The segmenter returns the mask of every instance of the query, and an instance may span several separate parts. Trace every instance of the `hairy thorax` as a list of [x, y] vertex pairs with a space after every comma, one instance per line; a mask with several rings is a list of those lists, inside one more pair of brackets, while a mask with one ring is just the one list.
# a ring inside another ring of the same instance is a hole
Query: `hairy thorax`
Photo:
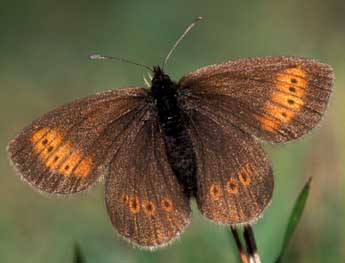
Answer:
[[152, 80], [151, 94], [153, 98], [156, 108], [159, 120], [160, 126], [164, 134], [164, 139], [166, 147], [168, 160], [174, 172], [185, 192], [188, 196], [195, 195], [197, 190], [196, 175], [196, 161], [195, 154], [193, 149], [192, 142], [184, 124], [183, 117], [176, 98], [178, 85], [174, 82], [172, 82], [168, 76], [164, 74], [160, 68], [157, 67], [153, 69], [155, 74]]

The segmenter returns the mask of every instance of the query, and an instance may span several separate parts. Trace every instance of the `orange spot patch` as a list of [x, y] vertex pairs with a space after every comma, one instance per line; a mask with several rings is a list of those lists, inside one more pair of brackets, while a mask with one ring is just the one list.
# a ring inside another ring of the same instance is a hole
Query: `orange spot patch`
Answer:
[[239, 173], [238, 171], [238, 175], [240, 182], [243, 184], [241, 185], [248, 186], [250, 184], [251, 180], [251, 176], [253, 173], [254, 172], [250, 164], [248, 163], [246, 163], [244, 167], [240, 169]]
[[236, 179], [232, 178], [231, 178], [227, 181], [226, 186], [226, 188], [229, 193], [234, 194], [238, 193], [238, 183]]
[[171, 212], [173, 209], [173, 204], [172, 200], [168, 198], [165, 198], [161, 200], [161, 205], [163, 209], [164, 210], [168, 212]]
[[306, 79], [305, 81], [305, 78], [307, 75], [305, 71], [299, 67], [294, 67], [296, 68], [290, 68], [285, 70], [281, 72], [276, 75], [276, 79], [278, 80], [278, 84], [280, 82], [284, 82], [285, 84], [289, 84], [293, 86], [300, 86], [298, 87], [306, 88], [308, 83]]
[[136, 197], [130, 197], [129, 200], [129, 207], [131, 212], [134, 213], [134, 214], [139, 212], [140, 210], [140, 205], [139, 198], [135, 196]]
[[271, 98], [264, 106], [264, 112], [271, 116], [275, 118], [270, 118], [269, 116], [265, 117], [257, 115], [256, 118], [260, 123], [263, 129], [270, 132], [275, 132], [275, 130], [279, 129], [283, 123], [289, 123], [296, 113], [303, 106], [304, 102], [302, 98], [305, 96], [305, 90], [309, 84], [305, 78], [307, 74], [304, 70], [299, 67], [285, 69], [277, 74], [276, 75], [275, 87], [276, 85], [277, 90], [272, 91]]
[[218, 200], [220, 198], [221, 194], [221, 190], [219, 185], [217, 184], [212, 184], [210, 188], [210, 194], [212, 199], [214, 200]]
[[47, 158], [54, 149], [60, 144], [61, 144], [63, 138], [59, 132], [55, 130], [51, 130], [47, 128], [44, 128], [37, 131], [32, 135], [31, 139], [32, 145], [33, 143], [33, 148], [36, 153], [40, 154], [40, 157], [43, 159]]
[[305, 94], [305, 90], [301, 88], [298, 84], [299, 83], [290, 83], [282, 82], [278, 82], [275, 84], [278, 89], [286, 93], [299, 97], [303, 97]]
[[32, 141], [34, 151], [39, 154], [39, 157], [46, 167], [61, 174], [65, 176], [70, 175], [84, 177], [88, 175], [91, 169], [92, 165], [92, 160], [88, 155], [82, 159], [82, 155], [80, 151], [76, 150], [69, 142], [63, 142], [63, 135], [58, 131], [54, 129], [50, 130], [47, 128], [43, 128], [34, 133], [31, 138], [31, 143]]
[[142, 207], [146, 215], [152, 216], [155, 215], [156, 211], [156, 208], [153, 202], [149, 200], [143, 202]]
[[65, 155], [69, 154], [69, 152], [73, 151], [60, 165], [60, 167], [58, 171], [62, 174], [65, 175], [73, 174], [75, 176], [84, 177], [88, 175], [88, 174], [91, 169], [91, 158], [87, 157], [81, 160], [82, 156], [82, 155], [79, 151], [75, 150], [71, 147], [68, 144], [67, 151], [63, 153]]
[[270, 132], [275, 132], [275, 130], [279, 128], [280, 125], [279, 122], [271, 118], [265, 116], [255, 115], [256, 118], [260, 123], [263, 129], [264, 129]]
[[[304, 104], [302, 100], [300, 98], [294, 97], [294, 96], [278, 92], [276, 92], [272, 94], [272, 101], [291, 109], [295, 110], [299, 110], [302, 105]], [[274, 112], [271, 113], [275, 113], [275, 110]]]
[[88, 156], [87, 156], [79, 163], [77, 167], [73, 173], [76, 176], [86, 177], [89, 173], [92, 167], [92, 159]]
[[280, 127], [280, 123], [283, 122], [283, 123], [287, 123], [292, 119], [295, 114], [296, 113], [292, 111], [272, 104], [267, 104], [266, 109], [272, 115], [277, 119], [269, 118], [269, 116], [265, 117], [262, 117], [261, 121], [263, 121], [261, 123], [265, 129], [270, 131], [274, 131], [274, 129], [278, 129]]
[[305, 78], [306, 76], [306, 72], [300, 67], [296, 67], [292, 68], [289, 68], [285, 70], [284, 69], [284, 73], [293, 75], [297, 77], [300, 77]]

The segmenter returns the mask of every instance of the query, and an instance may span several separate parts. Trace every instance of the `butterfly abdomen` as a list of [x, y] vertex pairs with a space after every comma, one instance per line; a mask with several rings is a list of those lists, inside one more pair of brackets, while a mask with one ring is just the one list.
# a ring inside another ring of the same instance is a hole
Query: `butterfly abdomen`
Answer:
[[158, 66], [154, 71], [155, 75], [152, 81], [151, 93], [155, 102], [159, 120], [160, 126], [164, 134], [164, 139], [166, 147], [168, 160], [172, 168], [180, 183], [183, 187], [185, 192], [188, 196], [196, 194], [196, 160], [195, 155], [190, 137], [183, 122], [181, 111], [178, 105], [176, 95], [177, 97], [177, 84], [171, 81], [169, 77], [163, 73]]

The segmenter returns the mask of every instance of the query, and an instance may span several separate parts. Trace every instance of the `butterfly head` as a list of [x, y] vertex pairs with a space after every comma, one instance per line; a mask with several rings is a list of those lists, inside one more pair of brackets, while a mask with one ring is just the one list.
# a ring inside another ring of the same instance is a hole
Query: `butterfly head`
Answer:
[[153, 73], [154, 73], [151, 84], [151, 89], [152, 93], [155, 98], [160, 97], [170, 94], [170, 93], [172, 90], [173, 83], [168, 75], [164, 73], [162, 69], [158, 66], [155, 66], [153, 69]]
[[160, 66], [154, 66], [153, 69], [154, 77], [153, 75], [152, 81], [152, 85], [157, 84], [159, 84], [170, 83], [171, 81], [170, 77], [166, 74], [163, 71]]

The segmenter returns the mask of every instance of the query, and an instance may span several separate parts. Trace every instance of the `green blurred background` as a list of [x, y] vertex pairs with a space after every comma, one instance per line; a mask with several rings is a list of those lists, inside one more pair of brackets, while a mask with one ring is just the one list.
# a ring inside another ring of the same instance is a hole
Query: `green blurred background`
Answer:
[[122, 63], [89, 61], [88, 55], [97, 52], [123, 57], [151, 65], [160, 63], [176, 39], [194, 18], [201, 15], [205, 18], [182, 43], [171, 59], [166, 71], [176, 80], [186, 73], [205, 65], [243, 57], [270, 55], [293, 55], [317, 58], [332, 65], [335, 71], [336, 81], [329, 109], [321, 125], [310, 134], [295, 142], [279, 146], [266, 145], [274, 169], [276, 185], [272, 204], [254, 227], [263, 262], [272, 262], [279, 251], [288, 217], [296, 197], [309, 176], [314, 176], [310, 195], [305, 212], [286, 255], [286, 262], [345, 262], [345, 211], [344, 207], [345, 165], [345, 104], [345, 58], [344, 54], [345, 38], [345, 4], [343, 0], [241, 1], [181, 1], [47, 1], [32, 1], [6, 0], [1, 2], [0, 17], [0, 117], [0, 171], [1, 175], [0, 192], [0, 262], [71, 262], [74, 241], [78, 241], [89, 262], [238, 262], [237, 252], [226, 228], [218, 226], [202, 218], [195, 207], [193, 222], [180, 239], [171, 246], [153, 253], [132, 248], [116, 234], [107, 216], [103, 198], [103, 183], [76, 198], [49, 198], [41, 195], [20, 180], [9, 164], [5, 149], [7, 142], [36, 117], [64, 103], [100, 91], [130, 85], [143, 85], [142, 75], [147, 73], [140, 68]]

